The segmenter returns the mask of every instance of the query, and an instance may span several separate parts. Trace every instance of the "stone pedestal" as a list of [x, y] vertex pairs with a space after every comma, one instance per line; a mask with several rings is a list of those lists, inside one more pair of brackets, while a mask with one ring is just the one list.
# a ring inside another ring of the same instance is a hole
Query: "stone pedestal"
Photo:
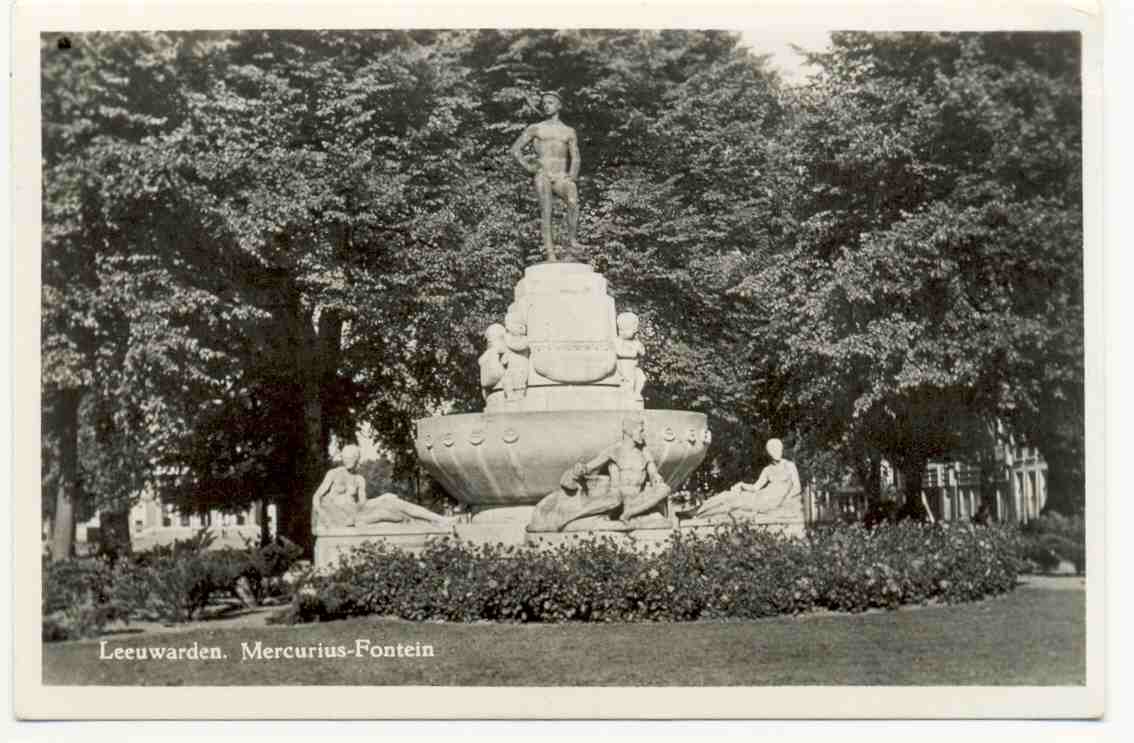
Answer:
[[414, 553], [420, 553], [430, 540], [454, 537], [454, 532], [450, 530], [431, 529], [421, 524], [405, 524], [380, 523], [355, 527], [334, 527], [320, 530], [315, 533], [314, 565], [317, 569], [332, 565], [338, 561], [339, 556], [367, 543], [381, 541], [393, 547]]
[[[806, 530], [806, 524], [802, 519], [797, 521], [778, 521], [755, 519], [738, 519], [738, 520], [762, 529], [766, 529], [774, 533], [792, 537], [802, 537]], [[716, 519], [694, 519], [682, 521], [680, 527], [683, 535], [704, 536], [711, 534], [722, 525], [733, 523], [727, 518], [720, 518]]]
[[502, 383], [487, 395], [485, 413], [561, 410], [634, 410], [643, 408], [642, 402], [632, 400], [622, 390], [616, 367], [615, 339], [617, 335], [614, 300], [607, 294], [607, 280], [585, 263], [539, 263], [527, 268], [523, 278], [515, 287], [513, 304], [509, 308], [507, 317], [527, 330], [524, 340], [528, 348], [527, 391], [508, 400]]
[[529, 533], [525, 535], [524, 544], [547, 549], [554, 549], [562, 545], [567, 545], [592, 542], [596, 540], [611, 540], [621, 545], [647, 552], [660, 552], [669, 545], [676, 531], [674, 528], [658, 528], [654, 529], [572, 531]]

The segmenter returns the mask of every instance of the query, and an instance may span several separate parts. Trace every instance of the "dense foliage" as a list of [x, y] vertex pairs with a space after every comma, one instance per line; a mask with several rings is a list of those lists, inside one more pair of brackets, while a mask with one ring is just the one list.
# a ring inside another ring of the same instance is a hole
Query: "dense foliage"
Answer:
[[153, 620], [168, 623], [180, 623], [192, 620], [213, 600], [247, 591], [249, 600], [259, 601], [263, 593], [298, 560], [303, 551], [295, 545], [280, 540], [258, 548], [209, 550], [215, 536], [203, 529], [195, 537], [115, 560], [95, 558], [48, 562], [43, 566], [43, 638], [46, 642], [97, 636], [110, 621]]
[[857, 611], [914, 603], [971, 601], [1013, 589], [1019, 566], [1014, 530], [1000, 527], [928, 526], [907, 522], [868, 529], [858, 526], [825, 529], [796, 539], [743, 524], [723, 527], [709, 536], [676, 538], [658, 552], [646, 552], [600, 536], [550, 549], [475, 546], [448, 540], [429, 545], [421, 555], [410, 554], [380, 543], [365, 545], [344, 556], [331, 574], [316, 578], [295, 595], [290, 621], [313, 621], [360, 615], [389, 615], [411, 620], [555, 622], [566, 621], [684, 621], [700, 619], [751, 618], [822, 610]]
[[866, 463], [884, 457], [904, 475], [908, 493], [916, 494], [927, 459], [988, 449], [1006, 422], [1012, 434], [1040, 447], [1050, 464], [1050, 502], [1069, 512], [1082, 503], [1083, 285], [1081, 111], [1078, 37], [1073, 34], [977, 34], [835, 33], [829, 50], [811, 56], [819, 71], [799, 93], [794, 117], [779, 144], [783, 196], [793, 199], [791, 237], [740, 288], [769, 320], [757, 333], [773, 354], [771, 410], [783, 423], [801, 426], [819, 445], [843, 449], [873, 488]]
[[1055, 512], [1049, 512], [1025, 524], [1021, 530], [1021, 550], [1023, 558], [1032, 569], [1042, 572], [1050, 572], [1059, 568], [1063, 561], [1071, 563], [1078, 574], [1084, 574], [1086, 569], [1086, 533], [1084, 520], [1081, 514], [1067, 517]]
[[[691, 487], [716, 487], [752, 473], [753, 440], [779, 434], [807, 477], [856, 467], [867, 486], [884, 456], [917, 484], [926, 457], [981, 448], [1005, 432], [1040, 447], [1051, 466], [1052, 502], [1068, 513], [1082, 505], [1083, 373], [1079, 44], [1075, 34], [834, 34], [806, 86], [786, 87], [764, 58], [724, 31], [475, 31], [126, 32], [74, 34], [66, 51], [45, 35], [42, 50], [44, 503], [56, 522], [54, 557], [69, 556], [74, 519], [96, 507], [118, 508], [146, 487], [187, 509], [242, 508], [256, 499], [276, 502], [287, 537], [309, 545], [310, 494], [327, 465], [328, 444], [367, 425], [393, 459], [395, 478], [413, 480], [412, 420], [441, 411], [477, 409], [476, 360], [485, 326], [500, 319], [523, 267], [538, 257], [537, 216], [530, 181], [507, 156], [508, 145], [537, 114], [535, 91], [553, 87], [565, 96], [564, 118], [581, 136], [579, 255], [607, 275], [619, 306], [641, 316], [647, 404], [708, 413], [715, 444]], [[400, 489], [411, 498], [430, 489], [416, 483]]]
[[45, 562], [42, 569], [42, 639], [47, 642], [97, 636], [110, 621], [128, 617], [129, 612], [115, 602], [113, 595], [114, 569], [109, 562], [101, 560], [68, 560]]

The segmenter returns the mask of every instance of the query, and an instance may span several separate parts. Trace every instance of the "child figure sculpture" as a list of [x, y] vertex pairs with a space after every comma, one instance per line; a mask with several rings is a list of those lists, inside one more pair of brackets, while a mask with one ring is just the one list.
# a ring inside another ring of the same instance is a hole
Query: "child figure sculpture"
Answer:
[[508, 369], [503, 380], [505, 398], [509, 400], [522, 399], [526, 394], [529, 370], [527, 329], [523, 319], [516, 310], [510, 309], [506, 314], [504, 343], [508, 351], [503, 360]]
[[507, 330], [502, 325], [495, 323], [487, 328], [484, 335], [487, 345], [485, 352], [480, 356], [478, 361], [480, 368], [480, 381], [485, 399], [489, 396], [498, 383], [504, 378], [508, 371], [508, 349], [505, 342]]
[[644, 373], [639, 367], [639, 360], [645, 353], [644, 345], [637, 338], [639, 318], [633, 312], [623, 312], [617, 316], [616, 322], [618, 335], [614, 342], [617, 359], [617, 371], [621, 379], [622, 387], [635, 402], [643, 401], [642, 391], [646, 378]]

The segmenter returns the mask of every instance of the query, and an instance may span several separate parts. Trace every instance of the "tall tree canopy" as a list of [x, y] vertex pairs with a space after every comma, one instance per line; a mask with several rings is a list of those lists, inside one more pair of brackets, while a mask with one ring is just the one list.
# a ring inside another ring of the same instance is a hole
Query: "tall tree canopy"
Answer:
[[1082, 259], [1079, 43], [1075, 34], [888, 34], [836, 33], [829, 51], [811, 56], [820, 71], [800, 93], [779, 163], [789, 179], [795, 177], [792, 240], [741, 287], [769, 319], [763, 333], [775, 351], [775, 372], [786, 393], [770, 402], [786, 417], [800, 422], [819, 440], [865, 457], [881, 454], [901, 468], [911, 491], [918, 489], [926, 459], [965, 449], [1003, 421], [1019, 438], [1038, 445], [1050, 461], [1052, 500], [1081, 498], [1083, 395]]
[[859, 463], [885, 455], [911, 472], [997, 419], [1042, 448], [1056, 473], [1082, 477], [1082, 326], [1078, 47], [1072, 35], [836, 34], [809, 86], [791, 89], [733, 33], [689, 31], [484, 31], [96, 33], [75, 35], [68, 51], [43, 41], [45, 498], [58, 521], [70, 522], [79, 499], [127, 498], [146, 484], [187, 507], [239, 507], [263, 498], [281, 505], [285, 534], [309, 541], [309, 499], [333, 436], [345, 439], [368, 423], [403, 477], [413, 470], [412, 420], [441, 411], [478, 409], [476, 362], [484, 327], [500, 318], [523, 268], [538, 255], [538, 219], [530, 180], [508, 157], [508, 145], [534, 120], [536, 91], [555, 88], [565, 99], [564, 117], [580, 134], [582, 215], [579, 256], [608, 275], [619, 306], [639, 313], [647, 348], [647, 405], [705, 411], [717, 442], [697, 477], [711, 486], [749, 474], [752, 433], [796, 433], [800, 447], [836, 451]]

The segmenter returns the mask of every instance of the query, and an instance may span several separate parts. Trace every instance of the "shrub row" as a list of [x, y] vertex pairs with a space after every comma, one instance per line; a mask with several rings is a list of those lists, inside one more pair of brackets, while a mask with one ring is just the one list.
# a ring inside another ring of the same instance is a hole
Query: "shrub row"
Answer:
[[206, 529], [192, 538], [119, 559], [95, 558], [43, 563], [43, 640], [52, 641], [95, 636], [112, 620], [149, 619], [172, 623], [189, 621], [217, 595], [237, 593], [241, 586], [252, 593], [251, 600], [258, 600], [267, 582], [283, 574], [301, 556], [301, 548], [289, 543], [278, 542], [257, 548], [208, 550], [214, 538]]
[[830, 527], [795, 539], [743, 524], [722, 527], [710, 535], [675, 537], [664, 550], [648, 555], [611, 539], [598, 537], [551, 549], [474, 546], [451, 539], [435, 543], [416, 556], [379, 543], [366, 544], [343, 556], [332, 573], [316, 577], [294, 596], [292, 607], [280, 621], [305, 622], [361, 615], [390, 615], [410, 620], [555, 622], [664, 621], [762, 617], [820, 610], [860, 611], [909, 603], [970, 601], [1013, 589], [1020, 567], [1017, 533], [1011, 528], [964, 525], [925, 525], [908, 522], [867, 528], [860, 526]]
[[1085, 573], [1085, 554], [1086, 550], [1085, 523], [1082, 515], [1066, 516], [1053, 512], [1045, 514], [1026, 523], [1021, 530], [1021, 553], [1030, 568], [1040, 572], [1048, 572], [1056, 570], [1063, 561], [1072, 562], [1078, 575]]

